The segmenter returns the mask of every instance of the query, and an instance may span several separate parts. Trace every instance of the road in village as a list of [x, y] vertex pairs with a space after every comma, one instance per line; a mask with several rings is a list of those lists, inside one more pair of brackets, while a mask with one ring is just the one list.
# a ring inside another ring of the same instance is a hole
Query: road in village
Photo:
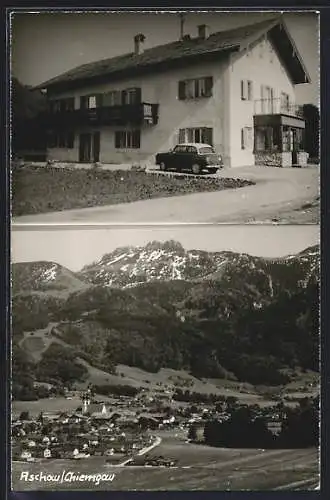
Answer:
[[[238, 168], [224, 169], [212, 176], [221, 177], [239, 178], [255, 181], [257, 185], [215, 192], [199, 193], [111, 205], [15, 217], [11, 220], [16, 224], [24, 224], [99, 223], [119, 224], [124, 223], [210, 223], [247, 223], [272, 222], [295, 223], [318, 223], [318, 217], [319, 175], [319, 168], [315, 166], [304, 168], [246, 167]], [[168, 171], [159, 175], [173, 175]], [[313, 207], [313, 213], [309, 212]], [[150, 169], [151, 173], [156, 170]]]

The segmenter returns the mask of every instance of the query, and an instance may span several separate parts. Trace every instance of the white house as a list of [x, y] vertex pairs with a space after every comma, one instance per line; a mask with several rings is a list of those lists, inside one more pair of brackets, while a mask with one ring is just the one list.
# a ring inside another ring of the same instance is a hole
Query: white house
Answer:
[[38, 86], [47, 91], [49, 110], [42, 118], [49, 133], [48, 158], [61, 161], [114, 163], [141, 162], [154, 162], [154, 154], [170, 149], [180, 141], [211, 143], [222, 156], [225, 165], [233, 167], [245, 165], [262, 164], [289, 166], [306, 162], [303, 133], [305, 125], [301, 110], [295, 103], [295, 84], [310, 83], [310, 78], [282, 17], [273, 20], [210, 34], [207, 25], [197, 26], [197, 37], [186, 36], [177, 41], [143, 50], [144, 35], [138, 33], [132, 41], [133, 53], [79, 66]]

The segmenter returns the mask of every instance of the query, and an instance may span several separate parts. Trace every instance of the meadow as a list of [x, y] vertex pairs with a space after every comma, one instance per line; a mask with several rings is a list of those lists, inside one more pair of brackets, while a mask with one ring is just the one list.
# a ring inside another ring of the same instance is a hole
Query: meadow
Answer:
[[168, 197], [203, 192], [219, 191], [251, 185], [255, 183], [247, 180], [206, 176], [178, 175], [161, 175], [157, 173], [150, 173], [121, 170], [103, 170], [47, 167], [31, 166], [25, 166], [12, 171], [12, 212], [13, 216], [43, 213], [73, 209], [118, 204], [163, 197]]

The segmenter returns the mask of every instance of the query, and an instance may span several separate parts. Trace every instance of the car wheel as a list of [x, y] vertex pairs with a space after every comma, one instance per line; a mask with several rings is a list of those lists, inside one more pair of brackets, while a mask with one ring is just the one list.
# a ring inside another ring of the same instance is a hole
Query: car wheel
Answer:
[[160, 170], [162, 171], [166, 171], [167, 169], [167, 167], [165, 163], [163, 162], [161, 162], [160, 165]]
[[200, 165], [198, 164], [193, 164], [191, 168], [193, 173], [197, 175], [201, 173], [202, 170]]
[[209, 168], [208, 171], [210, 174], [215, 174], [217, 172], [218, 168]]

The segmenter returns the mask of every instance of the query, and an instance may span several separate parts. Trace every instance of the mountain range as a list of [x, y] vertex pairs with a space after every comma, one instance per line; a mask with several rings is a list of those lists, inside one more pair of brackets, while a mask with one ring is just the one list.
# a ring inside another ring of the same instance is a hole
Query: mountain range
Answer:
[[318, 246], [309, 247], [297, 254], [275, 259], [262, 258], [229, 251], [211, 252], [196, 250], [185, 250], [180, 243], [171, 240], [163, 243], [153, 241], [142, 247], [119, 247], [78, 272], [72, 272], [59, 264], [45, 261], [12, 264], [12, 279], [13, 337], [15, 349], [23, 353], [36, 371], [37, 376], [44, 376], [37, 368], [55, 341], [77, 358], [83, 359], [91, 365], [106, 371], [113, 371], [118, 363], [139, 367], [149, 371], [156, 371], [163, 367], [187, 370], [199, 377], [226, 377], [258, 383], [278, 384], [284, 379], [284, 371], [290, 368], [318, 369], [318, 288], [320, 255]]

